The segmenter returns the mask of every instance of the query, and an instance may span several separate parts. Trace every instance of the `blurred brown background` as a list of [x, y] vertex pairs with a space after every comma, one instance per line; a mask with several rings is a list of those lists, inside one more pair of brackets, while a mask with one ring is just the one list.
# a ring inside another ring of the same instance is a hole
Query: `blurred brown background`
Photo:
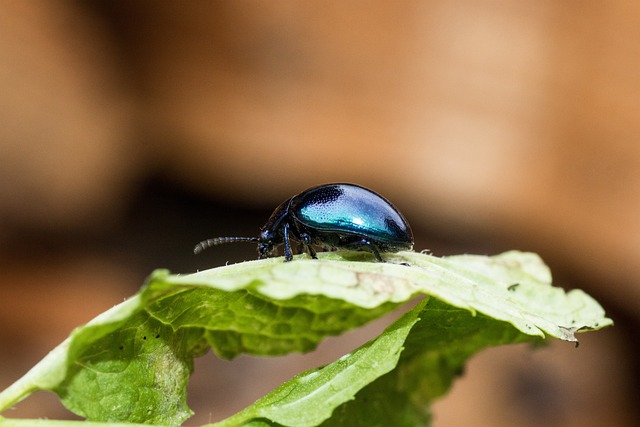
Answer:
[[[7, 0], [0, 2], [0, 270], [2, 274], [0, 321], [0, 389], [8, 386], [78, 326], [136, 291], [149, 271], [160, 266], [184, 273], [255, 257], [255, 247], [240, 244], [192, 255], [193, 243], [217, 235], [254, 235], [278, 203], [309, 186], [335, 181], [357, 182], [384, 194], [402, 210], [414, 228], [417, 249], [429, 248], [436, 254], [495, 253], [512, 248], [539, 252], [552, 268], [558, 285], [583, 288], [598, 299], [616, 323], [614, 328], [581, 336], [581, 347], [559, 342], [540, 350], [517, 346], [488, 350], [474, 359], [451, 393], [434, 407], [435, 426], [565, 426], [638, 425], [640, 292], [640, 4], [636, 0], [507, 2], [503, 1], [242, 1], [89, 1]], [[186, 425], [214, 421], [231, 414], [297, 371], [324, 363], [358, 345], [383, 326], [385, 321], [325, 343], [315, 355], [273, 359], [242, 357], [230, 363], [209, 354], [199, 360], [189, 399], [196, 414]], [[25, 401], [7, 416], [73, 417], [44, 392]]]

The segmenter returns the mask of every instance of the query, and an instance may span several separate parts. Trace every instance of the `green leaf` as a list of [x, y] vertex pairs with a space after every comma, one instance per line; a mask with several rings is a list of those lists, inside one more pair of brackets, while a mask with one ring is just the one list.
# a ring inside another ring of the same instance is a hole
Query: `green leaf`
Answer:
[[[35, 390], [54, 390], [68, 408], [90, 420], [178, 425], [190, 415], [186, 402], [186, 385], [192, 370], [193, 358], [203, 354], [210, 347], [221, 357], [231, 358], [242, 353], [273, 355], [310, 351], [324, 338], [357, 327], [422, 294], [430, 297], [393, 324], [380, 337], [324, 368], [301, 374], [221, 425], [348, 425], [367, 418], [369, 425], [428, 425], [428, 403], [445, 392], [469, 356], [486, 346], [554, 337], [575, 342], [575, 331], [601, 328], [612, 324], [599, 305], [585, 293], [552, 287], [549, 270], [535, 254], [511, 252], [492, 257], [466, 255], [442, 258], [411, 252], [385, 255], [386, 263], [370, 262], [370, 255], [357, 252], [319, 253], [320, 261], [298, 256], [295, 262], [283, 263], [281, 257], [221, 267], [189, 275], [171, 275], [164, 270], [155, 271], [138, 294], [74, 331], [70, 337], [9, 388], [0, 393], [0, 412], [7, 409]], [[397, 411], [371, 410], [372, 399], [382, 408], [388, 405]]]
[[[462, 373], [465, 363], [471, 356], [484, 348], [491, 346], [524, 342], [536, 343], [542, 341], [540, 337], [523, 334], [506, 323], [488, 317], [481, 314], [474, 316], [468, 311], [452, 307], [432, 297], [423, 307], [418, 307], [420, 320], [414, 325], [405, 343], [405, 348], [395, 369], [381, 377], [366, 387], [352, 400], [336, 410], [331, 418], [321, 425], [328, 426], [354, 425], [364, 420], [366, 426], [430, 426], [430, 405], [434, 400], [447, 392], [455, 378]], [[384, 405], [372, 405], [371, 402], [380, 402]]]
[[[152, 316], [176, 329], [200, 329], [209, 346], [221, 357], [232, 358], [241, 353], [261, 355], [276, 355], [313, 350], [321, 340], [331, 335], [336, 335], [374, 319], [393, 309], [397, 305], [381, 300], [377, 307], [366, 308], [347, 303], [343, 300], [308, 294], [286, 295], [283, 300], [265, 295], [265, 288], [254, 277], [254, 281], [237, 281], [232, 288], [227, 280], [238, 276], [227, 277], [218, 275], [218, 269], [186, 276], [171, 276], [160, 273], [154, 275], [144, 293], [149, 302], [146, 309]], [[280, 287], [286, 290], [301, 284], [299, 275], [291, 277], [291, 282], [284, 282]], [[277, 272], [282, 264], [276, 264], [270, 273]]]
[[352, 399], [359, 390], [394, 368], [403, 349], [404, 342], [412, 327], [418, 319], [419, 310], [414, 309], [395, 322], [379, 337], [324, 368], [307, 371], [282, 385], [249, 407], [230, 418], [215, 425], [221, 427], [248, 425], [252, 422], [266, 422], [265, 419], [281, 425], [292, 426], [315, 426], [330, 417], [335, 407]]
[[[180, 329], [175, 331], [141, 311], [128, 320], [126, 325], [95, 340], [91, 340], [91, 345], [77, 348], [65, 379], [53, 389], [60, 397], [64, 405], [73, 412], [89, 419], [105, 421], [123, 421], [156, 424], [179, 424], [190, 416], [191, 412], [186, 405], [186, 386], [192, 370], [194, 348], [201, 336], [200, 330]], [[98, 332], [93, 328], [81, 331], [85, 334]], [[87, 343], [89, 337], [84, 337]]]
[[429, 404], [448, 390], [453, 380], [460, 374], [467, 359], [480, 350], [489, 346], [523, 342], [541, 342], [541, 337], [524, 334], [507, 323], [479, 314], [475, 316], [467, 310], [455, 308], [431, 297], [420, 303], [388, 328], [379, 337], [324, 368], [309, 371], [294, 378], [235, 415], [210, 427], [250, 426], [258, 422], [268, 426], [292, 426], [307, 427], [321, 425], [325, 427], [352, 425], [409, 427], [430, 425]]

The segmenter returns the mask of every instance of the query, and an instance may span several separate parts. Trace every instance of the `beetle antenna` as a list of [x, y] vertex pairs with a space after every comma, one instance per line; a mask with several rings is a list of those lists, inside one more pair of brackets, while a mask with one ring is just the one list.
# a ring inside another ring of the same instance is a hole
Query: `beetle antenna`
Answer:
[[243, 242], [258, 242], [260, 238], [254, 237], [216, 237], [199, 242], [194, 248], [194, 253], [198, 254], [210, 247], [226, 243]]

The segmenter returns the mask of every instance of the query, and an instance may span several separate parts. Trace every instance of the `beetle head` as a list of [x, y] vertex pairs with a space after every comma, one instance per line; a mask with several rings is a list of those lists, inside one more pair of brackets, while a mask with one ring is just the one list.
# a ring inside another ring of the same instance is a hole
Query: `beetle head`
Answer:
[[268, 258], [271, 254], [276, 246], [281, 242], [282, 238], [278, 234], [267, 228], [262, 230], [258, 239], [258, 249], [257, 247], [258, 255], [258, 259]]

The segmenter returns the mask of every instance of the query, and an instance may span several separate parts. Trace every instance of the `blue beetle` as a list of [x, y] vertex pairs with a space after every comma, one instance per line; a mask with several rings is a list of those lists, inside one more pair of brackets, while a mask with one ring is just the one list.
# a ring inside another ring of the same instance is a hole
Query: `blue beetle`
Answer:
[[295, 240], [305, 247], [312, 258], [317, 259], [313, 244], [326, 249], [348, 248], [371, 251], [378, 261], [383, 262], [381, 253], [413, 249], [413, 237], [411, 229], [403, 215], [386, 199], [374, 192], [364, 187], [352, 184], [337, 183], [322, 185], [308, 189], [290, 198], [279, 205], [262, 228], [258, 237], [218, 237], [199, 242], [194, 249], [194, 253], [199, 253], [207, 248], [220, 244], [245, 241], [258, 243], [258, 259], [270, 257], [279, 245], [284, 244], [285, 261], [292, 261], [291, 239]]

